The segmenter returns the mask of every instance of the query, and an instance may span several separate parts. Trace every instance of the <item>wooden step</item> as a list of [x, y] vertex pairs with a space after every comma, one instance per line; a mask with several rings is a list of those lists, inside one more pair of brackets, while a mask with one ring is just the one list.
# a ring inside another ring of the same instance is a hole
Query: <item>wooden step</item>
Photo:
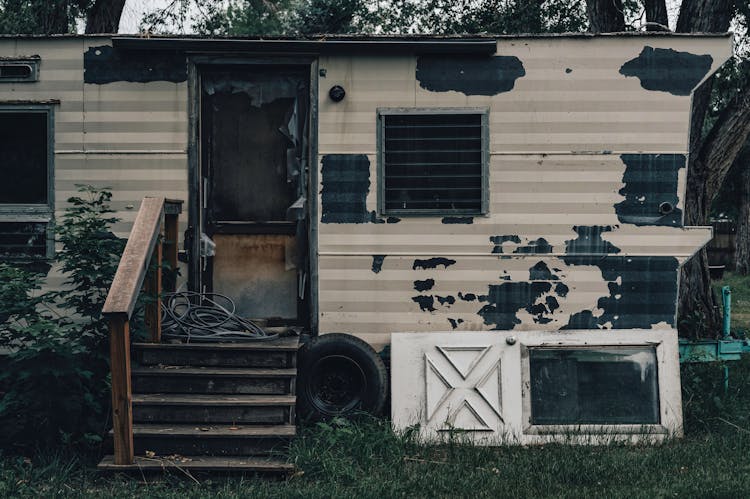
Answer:
[[151, 473], [168, 471], [172, 470], [176, 473], [249, 473], [275, 475], [288, 475], [294, 471], [294, 465], [278, 459], [259, 457], [231, 456], [222, 457], [214, 456], [184, 456], [174, 455], [165, 457], [159, 456], [150, 457], [136, 456], [133, 465], [115, 465], [113, 455], [106, 455], [97, 466], [100, 471], [128, 473]]
[[195, 367], [171, 366], [158, 365], [154, 366], [133, 367], [131, 371], [132, 387], [133, 393], [214, 394], [279, 394], [293, 394], [295, 390], [296, 368], [263, 369], [257, 368]]
[[291, 438], [297, 433], [294, 425], [227, 425], [145, 424], [133, 424], [134, 447], [136, 455], [146, 455], [148, 451], [160, 455], [169, 455], [178, 454], [182, 455], [245, 456], [264, 455], [285, 451]]
[[299, 337], [284, 337], [273, 340], [242, 343], [133, 343], [134, 360], [141, 365], [176, 365], [218, 367], [267, 367], [290, 368], [296, 366], [297, 351], [299, 347]]
[[134, 422], [163, 423], [221, 423], [244, 424], [252, 423], [263, 424], [294, 424], [294, 412], [296, 397], [292, 395], [229, 395], [135, 394], [132, 398]]

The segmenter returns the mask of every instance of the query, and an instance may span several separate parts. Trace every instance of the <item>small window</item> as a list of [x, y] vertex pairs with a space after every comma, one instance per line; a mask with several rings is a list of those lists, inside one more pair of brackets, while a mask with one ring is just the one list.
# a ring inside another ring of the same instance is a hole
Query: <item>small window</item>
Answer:
[[656, 350], [650, 347], [592, 347], [588, 348], [529, 348], [531, 408], [531, 425], [569, 425], [658, 424], [660, 420], [659, 394]]
[[16, 82], [33, 82], [38, 81], [38, 77], [39, 59], [23, 59], [21, 60], [0, 60], [0, 83], [5, 82], [15, 83]]
[[458, 214], [482, 214], [487, 212], [487, 175], [488, 151], [487, 110], [436, 110], [425, 111], [379, 110], [380, 128], [379, 160], [380, 168], [380, 207], [383, 214], [443, 215]]
[[53, 214], [52, 177], [52, 108], [47, 105], [4, 106], [0, 103], [0, 176], [3, 180], [0, 184], [0, 260], [24, 260], [50, 256], [53, 249], [51, 233], [51, 223]]

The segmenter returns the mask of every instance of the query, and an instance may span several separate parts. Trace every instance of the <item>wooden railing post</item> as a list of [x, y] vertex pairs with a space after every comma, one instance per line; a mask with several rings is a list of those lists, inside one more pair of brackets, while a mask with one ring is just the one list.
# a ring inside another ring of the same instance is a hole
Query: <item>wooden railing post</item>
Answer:
[[178, 242], [179, 237], [178, 228], [178, 219], [179, 215], [165, 209], [164, 236], [164, 257], [168, 264], [170, 269], [165, 285], [165, 289], [169, 292], [176, 292], [176, 273], [178, 265], [178, 253], [179, 249]]
[[[139, 292], [144, 288], [156, 298], [147, 307], [145, 318], [150, 330], [152, 341], [160, 342], [161, 326], [162, 266], [164, 230], [169, 231], [169, 241], [168, 258], [174, 269], [177, 264], [177, 217], [181, 210], [181, 201], [166, 202], [164, 198], [145, 197], [142, 202], [102, 310], [102, 314], [109, 323], [114, 444], [114, 460], [116, 465], [131, 465], [134, 461], [130, 353], [130, 320], [135, 308]], [[165, 206], [169, 207], [169, 216], [165, 216]]]
[[132, 398], [130, 368], [130, 341], [129, 322], [125, 314], [109, 317], [111, 372], [114, 454], [115, 464], [124, 465], [132, 464], [134, 460], [134, 453], [132, 423]]
[[151, 271], [146, 280], [145, 290], [150, 299], [149, 303], [145, 305], [145, 321], [150, 333], [150, 340], [155, 343], [160, 343], [161, 337], [161, 314], [162, 292], [162, 266], [163, 248], [162, 238], [161, 236], [154, 250], [150, 266]]

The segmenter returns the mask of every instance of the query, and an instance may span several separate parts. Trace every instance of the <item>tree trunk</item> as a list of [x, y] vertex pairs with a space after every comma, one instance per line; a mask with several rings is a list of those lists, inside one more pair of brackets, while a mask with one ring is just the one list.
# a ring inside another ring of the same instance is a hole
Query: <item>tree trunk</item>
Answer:
[[740, 204], [737, 222], [736, 243], [736, 250], [735, 254], [736, 264], [735, 271], [742, 275], [746, 275], [750, 274], [750, 162], [742, 165], [742, 172], [740, 176]]
[[87, 15], [85, 31], [86, 34], [103, 33], [117, 33], [119, 28], [120, 19], [126, 2], [126, 0], [96, 0], [88, 11]]
[[676, 28], [676, 32], [711, 33], [726, 32], [729, 28], [733, 12], [732, 8], [734, 0], [682, 0], [681, 6]]
[[669, 31], [666, 4], [665, 0], [645, 0], [645, 9], [647, 25], [646, 26], [647, 31]]
[[589, 21], [589, 31], [594, 33], [621, 32], [625, 30], [624, 16], [622, 0], [586, 0], [586, 6], [587, 14]]

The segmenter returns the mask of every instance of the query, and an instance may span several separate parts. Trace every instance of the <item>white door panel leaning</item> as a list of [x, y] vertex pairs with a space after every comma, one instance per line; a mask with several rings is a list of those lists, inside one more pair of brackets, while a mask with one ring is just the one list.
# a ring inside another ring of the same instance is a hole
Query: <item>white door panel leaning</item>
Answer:
[[614, 440], [635, 441], [661, 441], [667, 436], [681, 436], [682, 422], [677, 335], [675, 330], [626, 330], [622, 331], [515, 332], [509, 331], [465, 333], [392, 333], [392, 421], [396, 430], [418, 426], [421, 437], [436, 442], [448, 438], [462, 438], [486, 445], [539, 443], [558, 441], [595, 444]]

